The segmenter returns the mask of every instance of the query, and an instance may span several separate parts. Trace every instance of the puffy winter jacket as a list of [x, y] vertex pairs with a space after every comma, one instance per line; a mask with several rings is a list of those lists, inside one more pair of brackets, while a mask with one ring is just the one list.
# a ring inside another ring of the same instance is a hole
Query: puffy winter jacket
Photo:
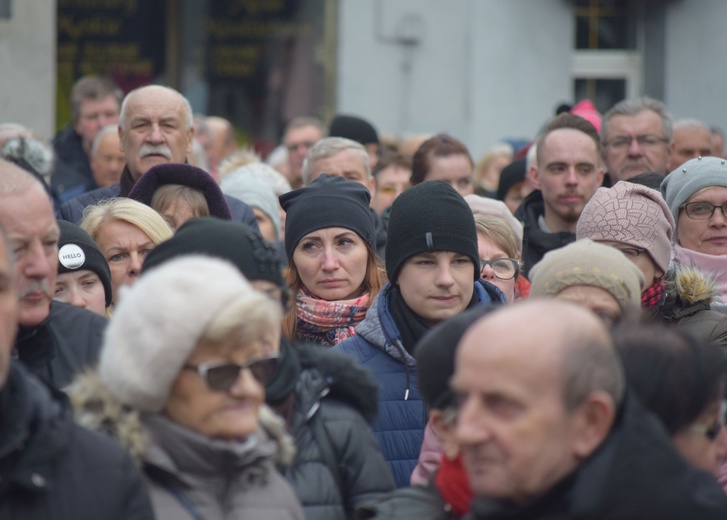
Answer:
[[115, 519], [122, 520], [152, 520], [154, 516], [144, 483], [131, 457], [113, 441], [101, 434], [89, 431], [75, 424], [67, 397], [59, 392], [53, 393], [19, 364], [12, 361], [8, 378], [0, 395], [0, 414], [3, 418], [0, 428], [0, 520], [69, 520]]
[[[384, 457], [390, 465], [397, 487], [403, 487], [409, 484], [410, 476], [418, 460], [427, 418], [424, 402], [418, 388], [415, 358], [404, 349], [398, 327], [390, 313], [389, 300], [392, 286], [388, 283], [374, 300], [361, 324], [356, 328], [356, 335], [333, 347], [333, 351], [339, 351], [351, 356], [372, 373], [379, 384], [379, 417], [372, 425]], [[474, 286], [478, 304], [505, 303], [505, 297], [494, 285], [479, 279]]]
[[377, 406], [377, 386], [367, 372], [347, 357], [310, 344], [300, 344], [295, 346], [299, 355], [301, 370], [295, 390], [295, 405], [289, 433], [294, 436], [297, 452], [293, 463], [284, 473], [304, 507], [307, 520], [344, 520], [351, 517], [355, 508], [363, 503], [375, 500], [382, 494], [394, 489], [394, 483], [388, 465], [382, 456], [368, 422], [375, 418]]

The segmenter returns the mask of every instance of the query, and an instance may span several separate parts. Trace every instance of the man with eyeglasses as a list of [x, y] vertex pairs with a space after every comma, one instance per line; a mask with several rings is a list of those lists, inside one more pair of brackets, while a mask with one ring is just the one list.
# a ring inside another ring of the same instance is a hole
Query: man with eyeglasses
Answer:
[[299, 117], [291, 121], [286, 127], [283, 136], [283, 144], [286, 148], [288, 152], [288, 158], [289, 168], [288, 179], [293, 189], [299, 188], [303, 186], [302, 171], [303, 162], [310, 148], [318, 141], [326, 136], [327, 130], [321, 121], [312, 117]]
[[580, 117], [569, 113], [563, 113], [552, 121], [537, 141], [536, 164], [531, 166], [528, 176], [536, 190], [525, 198], [515, 215], [523, 224], [523, 244], [522, 249], [523, 271], [526, 278], [530, 269], [539, 262], [547, 252], [564, 246], [574, 241], [576, 224], [585, 205], [602, 182], [604, 173], [600, 163], [600, 144], [597, 131], [591, 123]]
[[654, 172], [664, 175], [668, 172], [669, 147], [672, 137], [672, 121], [666, 107], [662, 102], [646, 97], [623, 100], [612, 107], [604, 116], [602, 125], [601, 138], [603, 158], [611, 185], [621, 180], [629, 179], [641, 173]]
[[703, 341], [727, 345], [727, 316], [709, 308], [716, 298], [715, 283], [696, 268], [671, 262], [674, 221], [671, 211], [659, 192], [647, 187], [622, 180], [611, 188], [600, 188], [585, 207], [577, 226], [576, 239], [590, 239], [618, 250], [640, 269], [645, 279], [644, 289], [641, 297], [641, 308], [650, 316], [651, 320], [676, 325]]

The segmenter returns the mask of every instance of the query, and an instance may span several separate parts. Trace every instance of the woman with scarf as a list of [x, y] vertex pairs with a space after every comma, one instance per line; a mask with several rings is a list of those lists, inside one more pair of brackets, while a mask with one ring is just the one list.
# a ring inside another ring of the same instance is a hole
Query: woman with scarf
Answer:
[[294, 298], [292, 308], [284, 320], [283, 329], [285, 336], [290, 339], [314, 342], [329, 348], [356, 334], [354, 329], [363, 319], [370, 305], [382, 286], [383, 275], [375, 253], [376, 229], [369, 207], [370, 193], [362, 184], [323, 174], [309, 185], [280, 196], [280, 203], [286, 213], [285, 236], [285, 249], [290, 263], [286, 277]]

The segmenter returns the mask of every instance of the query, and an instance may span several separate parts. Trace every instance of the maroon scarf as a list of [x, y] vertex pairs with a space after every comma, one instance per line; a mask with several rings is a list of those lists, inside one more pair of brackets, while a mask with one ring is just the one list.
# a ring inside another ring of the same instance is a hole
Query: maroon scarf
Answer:
[[450, 459], [444, 455], [442, 455], [439, 467], [435, 476], [435, 484], [439, 491], [444, 501], [451, 506], [452, 512], [457, 518], [461, 518], [470, 511], [471, 502], [473, 498], [473, 493], [470, 488], [465, 470], [462, 463], [462, 457], [460, 453], [454, 460]]

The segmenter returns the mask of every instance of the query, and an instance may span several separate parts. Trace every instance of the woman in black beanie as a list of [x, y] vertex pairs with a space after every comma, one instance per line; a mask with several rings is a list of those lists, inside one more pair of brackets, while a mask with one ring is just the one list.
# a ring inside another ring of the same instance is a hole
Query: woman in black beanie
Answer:
[[363, 319], [369, 306], [382, 286], [383, 272], [379, 266], [375, 252], [375, 224], [369, 208], [370, 192], [361, 184], [344, 179], [323, 174], [308, 186], [282, 195], [279, 202], [286, 213], [285, 244], [289, 267], [286, 277], [294, 298], [294, 304], [284, 322], [283, 332], [288, 338], [314, 342], [326, 346], [333, 346], [355, 334], [354, 329]]

